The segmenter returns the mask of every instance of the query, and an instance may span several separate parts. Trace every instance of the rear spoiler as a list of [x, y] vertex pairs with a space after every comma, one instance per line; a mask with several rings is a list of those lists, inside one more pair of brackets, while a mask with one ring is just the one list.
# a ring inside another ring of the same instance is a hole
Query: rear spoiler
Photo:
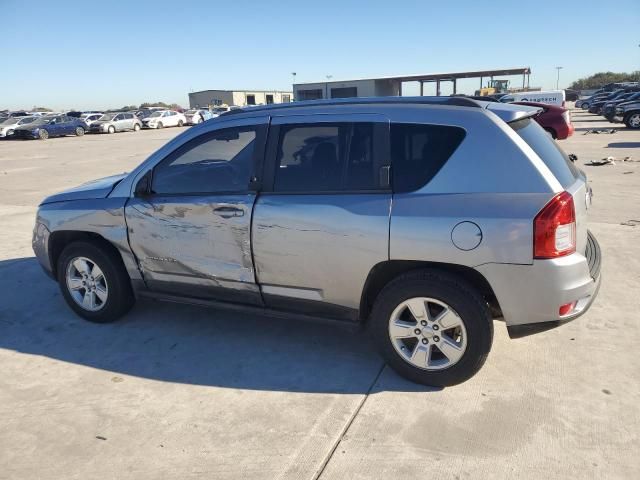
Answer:
[[487, 102], [486, 109], [491, 111], [500, 117], [504, 121], [507, 123], [515, 122], [526, 118], [530, 118], [535, 116], [542, 112], [543, 108], [521, 105], [516, 105], [503, 103]]

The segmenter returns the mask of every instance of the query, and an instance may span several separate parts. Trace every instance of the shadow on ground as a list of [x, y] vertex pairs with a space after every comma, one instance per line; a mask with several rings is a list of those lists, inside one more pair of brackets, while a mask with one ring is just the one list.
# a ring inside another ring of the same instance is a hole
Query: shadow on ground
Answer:
[[[365, 334], [332, 325], [299, 322], [154, 301], [140, 301], [126, 317], [112, 324], [98, 325], [81, 320], [66, 306], [56, 284], [42, 272], [34, 257], [0, 261], [0, 290], [6, 295], [0, 307], [0, 348], [46, 357], [114, 372], [162, 381], [245, 389], [326, 393], [367, 393], [383, 367], [383, 363]], [[384, 390], [413, 391], [427, 391], [434, 390], [407, 382], [393, 374], [393, 382], [385, 382]]]
[[640, 142], [616, 142], [612, 143], [609, 143], [606, 148], [636, 148], [640, 147]]

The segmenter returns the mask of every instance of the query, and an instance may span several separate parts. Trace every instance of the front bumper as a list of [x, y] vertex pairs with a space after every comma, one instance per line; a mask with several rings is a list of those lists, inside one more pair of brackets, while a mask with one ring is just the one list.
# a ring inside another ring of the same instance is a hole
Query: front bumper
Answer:
[[52, 278], [54, 277], [48, 249], [49, 243], [50, 232], [44, 224], [37, 221], [33, 230], [32, 243], [32, 248], [41, 266], [47, 275]]
[[[532, 265], [494, 264], [482, 265], [476, 268], [487, 280], [493, 289], [503, 314], [510, 337], [517, 338], [553, 328], [576, 319], [588, 310], [597, 296], [601, 280], [600, 268], [601, 260], [600, 248], [595, 238], [589, 232], [587, 249], [584, 255], [576, 253], [561, 258], [545, 260], [534, 260]], [[576, 301], [574, 308], [565, 316], [559, 316], [559, 306]]]

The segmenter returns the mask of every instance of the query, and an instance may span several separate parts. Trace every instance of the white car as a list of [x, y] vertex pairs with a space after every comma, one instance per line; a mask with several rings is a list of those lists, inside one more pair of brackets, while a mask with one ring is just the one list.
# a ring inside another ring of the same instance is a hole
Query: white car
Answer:
[[80, 117], [81, 121], [82, 120], [90, 127], [92, 123], [93, 123], [102, 117], [104, 115], [101, 113], [83, 113]]
[[502, 96], [499, 101], [503, 103], [520, 102], [534, 102], [560, 106], [564, 107], [566, 98], [566, 94], [564, 90], [551, 90], [549, 91], [536, 91], [512, 93]]
[[154, 112], [149, 116], [142, 120], [143, 128], [151, 128], [158, 129], [166, 127], [176, 126], [181, 127], [187, 123], [185, 116], [181, 113], [171, 110], [161, 110]]
[[6, 119], [0, 123], [0, 138], [8, 137], [12, 135], [15, 128], [19, 126], [25, 125], [34, 121], [38, 118], [34, 116], [21, 116], [19, 117], [10, 117]]

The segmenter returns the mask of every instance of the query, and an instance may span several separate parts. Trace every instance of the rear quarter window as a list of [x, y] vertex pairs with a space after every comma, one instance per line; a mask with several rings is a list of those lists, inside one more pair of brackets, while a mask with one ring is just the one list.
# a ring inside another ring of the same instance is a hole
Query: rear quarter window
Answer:
[[564, 152], [542, 127], [529, 117], [509, 124], [518, 134], [534, 151], [541, 159], [553, 174], [561, 185], [565, 189], [572, 185], [579, 176], [579, 171]]
[[391, 127], [391, 153], [393, 190], [398, 193], [409, 192], [420, 189], [432, 179], [444, 165], [464, 139], [466, 133], [464, 129], [458, 127], [434, 125], [393, 123]]

